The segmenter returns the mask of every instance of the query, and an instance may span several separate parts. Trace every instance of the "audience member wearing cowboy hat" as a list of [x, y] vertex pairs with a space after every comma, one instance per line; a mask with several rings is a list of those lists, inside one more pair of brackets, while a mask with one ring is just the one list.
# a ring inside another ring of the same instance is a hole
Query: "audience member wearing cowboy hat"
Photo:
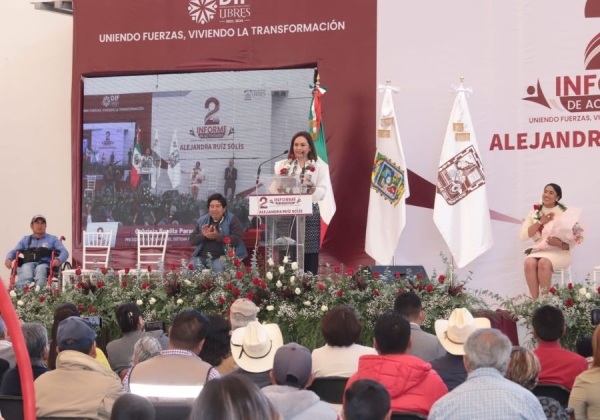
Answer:
[[240, 367], [232, 372], [233, 373], [246, 376], [250, 379], [258, 386], [262, 388], [271, 384], [270, 372], [273, 367], [273, 363], [276, 351], [283, 345], [283, 339], [281, 331], [277, 324], [261, 324], [257, 321], [252, 321], [245, 327], [235, 329], [232, 333], [231, 342], [231, 350], [234, 361]]
[[453, 310], [448, 320], [436, 320], [435, 325], [435, 329], [437, 337], [447, 354], [431, 361], [432, 368], [437, 372], [447, 386], [450, 392], [465, 381], [467, 377], [467, 372], [463, 362], [464, 348], [464, 344], [469, 335], [477, 329], [484, 328], [490, 328], [490, 321], [486, 318], [474, 318], [468, 310], [464, 308], [458, 308]]
[[410, 339], [411, 330], [409, 322], [404, 316], [389, 310], [379, 317], [375, 326], [374, 348], [378, 351], [378, 355], [366, 355], [360, 357], [358, 371], [348, 380], [346, 390], [356, 381], [362, 379], [371, 379], [381, 383], [388, 391], [390, 395], [392, 412], [401, 411], [416, 412], [427, 416], [432, 404], [447, 393], [447, 387], [428, 362], [406, 353], [411, 344]]

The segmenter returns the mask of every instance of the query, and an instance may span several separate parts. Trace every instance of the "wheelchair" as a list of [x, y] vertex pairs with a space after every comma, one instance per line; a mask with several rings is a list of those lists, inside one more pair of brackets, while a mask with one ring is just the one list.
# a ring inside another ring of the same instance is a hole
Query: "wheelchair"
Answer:
[[[50, 265], [48, 270], [47, 283], [47, 288], [58, 288], [60, 291], [61, 274], [63, 270], [71, 269], [71, 264], [67, 261], [58, 267]], [[9, 286], [9, 291], [14, 289], [17, 278], [18, 267], [22, 265], [24, 261], [22, 251], [17, 251], [12, 264]], [[60, 251], [52, 250], [50, 258], [51, 262], [60, 255]], [[61, 242], [65, 240], [64, 236], [60, 237]]]

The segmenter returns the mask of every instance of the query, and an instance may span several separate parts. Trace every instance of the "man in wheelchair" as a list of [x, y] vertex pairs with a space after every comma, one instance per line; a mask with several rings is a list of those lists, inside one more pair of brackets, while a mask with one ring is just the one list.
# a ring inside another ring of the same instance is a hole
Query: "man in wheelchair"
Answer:
[[48, 275], [49, 266], [55, 267], [59, 267], [69, 258], [69, 253], [57, 236], [46, 234], [46, 218], [42, 215], [37, 214], [32, 218], [30, 226], [33, 233], [21, 239], [15, 248], [9, 252], [6, 257], [5, 266], [10, 269], [12, 268], [14, 259], [18, 257], [18, 268], [17, 270], [18, 280], [14, 287], [21, 289], [33, 282], [40, 287], [46, 286]]

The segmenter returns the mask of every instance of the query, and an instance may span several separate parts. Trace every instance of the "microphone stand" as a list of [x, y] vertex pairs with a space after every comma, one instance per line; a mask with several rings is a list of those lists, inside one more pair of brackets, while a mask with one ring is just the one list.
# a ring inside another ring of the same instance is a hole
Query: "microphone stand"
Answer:
[[258, 188], [259, 181], [261, 170], [262, 165], [284, 155], [288, 154], [288, 152], [290, 151], [286, 150], [284, 152], [269, 159], [263, 162], [259, 165], [257, 170], [256, 185], [256, 191]]

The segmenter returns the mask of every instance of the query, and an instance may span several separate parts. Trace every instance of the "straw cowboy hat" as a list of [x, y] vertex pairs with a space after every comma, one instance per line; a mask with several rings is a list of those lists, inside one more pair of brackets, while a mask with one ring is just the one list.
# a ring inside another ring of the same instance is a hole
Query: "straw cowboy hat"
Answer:
[[478, 329], [491, 327], [490, 320], [486, 318], [474, 318], [470, 312], [464, 308], [458, 308], [453, 310], [448, 320], [435, 320], [435, 332], [440, 342], [446, 351], [454, 355], [464, 355], [464, 344], [471, 333]]

